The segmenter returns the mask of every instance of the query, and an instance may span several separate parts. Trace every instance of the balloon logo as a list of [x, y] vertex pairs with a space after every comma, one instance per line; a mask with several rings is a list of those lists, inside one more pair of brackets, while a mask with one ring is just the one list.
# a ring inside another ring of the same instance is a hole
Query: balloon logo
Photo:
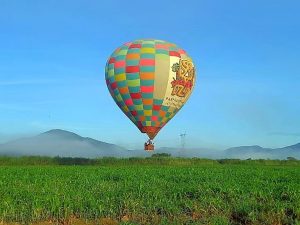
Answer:
[[195, 68], [192, 60], [185, 51], [174, 44], [162, 40], [142, 39], [126, 43], [114, 51], [108, 60], [105, 69], [105, 73], [106, 83], [110, 93], [116, 103], [125, 114], [137, 127], [142, 133], [146, 133], [150, 139], [145, 145], [145, 150], [153, 150], [154, 148], [151, 141], [166, 124], [183, 106], [190, 96], [195, 84]]

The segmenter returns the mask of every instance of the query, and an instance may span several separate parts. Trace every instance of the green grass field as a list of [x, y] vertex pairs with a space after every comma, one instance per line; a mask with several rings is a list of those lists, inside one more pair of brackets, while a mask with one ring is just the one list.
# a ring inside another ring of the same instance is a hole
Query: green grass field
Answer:
[[107, 159], [99, 160], [95, 165], [75, 166], [49, 165], [45, 159], [36, 163], [46, 165], [24, 165], [25, 160], [19, 166], [13, 165], [5, 165], [14, 160], [2, 159], [0, 169], [0, 224], [25, 224], [168, 224], [272, 224], [277, 225], [300, 224], [300, 162], [290, 163], [279, 161], [236, 161], [225, 163], [210, 160], [176, 159], [139, 159], [125, 160]]

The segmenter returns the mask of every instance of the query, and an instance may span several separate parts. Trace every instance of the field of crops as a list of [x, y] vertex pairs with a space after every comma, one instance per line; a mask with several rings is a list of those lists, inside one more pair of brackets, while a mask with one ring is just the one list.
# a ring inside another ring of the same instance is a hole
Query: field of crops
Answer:
[[217, 163], [188, 165], [130, 164], [121, 165], [89, 166], [0, 166], [0, 224], [121, 224], [218, 224], [222, 225], [231, 224], [300, 224], [300, 166], [295, 166], [240, 165], [227, 164], [223, 165]]

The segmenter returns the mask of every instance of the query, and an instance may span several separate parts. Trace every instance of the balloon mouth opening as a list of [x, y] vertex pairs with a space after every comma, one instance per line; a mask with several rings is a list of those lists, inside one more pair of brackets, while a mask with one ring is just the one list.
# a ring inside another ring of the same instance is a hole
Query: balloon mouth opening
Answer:
[[140, 129], [142, 133], [146, 133], [151, 140], [153, 140], [159, 131], [160, 131], [161, 127], [147, 126], [143, 127], [140, 128]]

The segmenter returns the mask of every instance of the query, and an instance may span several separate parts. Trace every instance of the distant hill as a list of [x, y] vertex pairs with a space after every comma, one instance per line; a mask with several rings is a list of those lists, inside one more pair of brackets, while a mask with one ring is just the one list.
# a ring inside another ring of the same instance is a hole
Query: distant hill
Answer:
[[26, 138], [20, 139], [0, 145], [0, 154], [3, 155], [16, 156], [31, 155], [50, 156], [73, 157], [82, 157], [91, 158], [107, 156], [122, 157], [127, 157], [131, 155], [131, 154], [128, 150], [123, 148], [116, 145], [103, 142], [89, 138], [82, 137], [74, 133], [62, 130], [56, 129], [58, 130], [52, 130], [30, 138]]
[[256, 159], [285, 159], [288, 157], [293, 157], [299, 159], [300, 159], [300, 143], [298, 144], [281, 148], [274, 148], [276, 149], [268, 148], [264, 148], [260, 146], [254, 145], [256, 146], [243, 146], [230, 148], [224, 151], [223, 158], [230, 158], [245, 159], [249, 158]]
[[156, 149], [155, 153], [167, 153], [173, 156], [178, 157], [196, 157], [212, 159], [230, 158], [237, 159], [285, 159], [288, 157], [293, 157], [300, 160], [300, 143], [282, 148], [264, 148], [258, 145], [233, 147], [222, 151], [213, 150], [205, 148], [188, 148], [183, 150], [179, 148], [172, 148], [164, 147]]
[[[151, 156], [152, 153], [149, 153], [142, 150], [129, 150], [113, 144], [107, 143], [86, 137], [82, 137], [74, 133], [57, 129], [56, 130], [52, 130], [33, 137], [20, 139], [3, 144], [0, 144], [0, 155], [17, 156], [37, 155], [43, 156], [80, 157], [91, 158], [102, 157], [142, 157]], [[243, 146], [230, 148], [224, 151], [214, 151], [210, 149], [201, 148], [197, 148], [181, 150], [180, 148], [171, 148], [165, 147], [156, 149], [154, 153], [168, 153], [175, 157], [196, 157], [216, 159], [225, 158], [229, 158], [246, 159], [250, 158], [255, 159], [285, 159], [288, 157], [292, 157], [300, 159], [300, 143], [282, 148], [270, 149], [272, 148], [264, 148], [256, 145], [252, 146]]]

